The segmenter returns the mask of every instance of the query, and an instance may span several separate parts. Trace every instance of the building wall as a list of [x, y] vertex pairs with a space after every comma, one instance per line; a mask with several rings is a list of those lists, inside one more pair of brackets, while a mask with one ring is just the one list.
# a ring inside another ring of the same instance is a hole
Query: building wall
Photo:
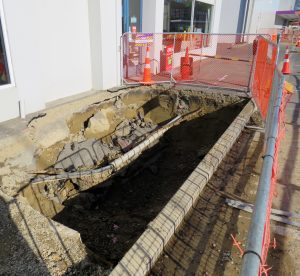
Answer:
[[[7, 87], [0, 87], [0, 122], [20, 116], [19, 101], [27, 114], [45, 109], [46, 103], [94, 89], [106, 89], [120, 84], [120, 39], [122, 32], [122, 0], [17, 0], [3, 0], [4, 20], [6, 24], [12, 64], [13, 75], [15, 83]], [[164, 0], [143, 0], [143, 32], [163, 32], [163, 18]], [[201, 2], [214, 4], [211, 32], [215, 33], [219, 32], [219, 23], [221, 11], [222, 0], [205, 0]]]
[[220, 33], [236, 33], [239, 19], [240, 8], [240, 4], [241, 0], [224, 0], [222, 4], [222, 11], [220, 21]]
[[44, 108], [46, 102], [80, 93], [91, 89], [91, 65], [87, 3], [80, 0], [45, 0], [41, 1], [35, 0], [3, 0], [4, 14], [6, 23], [15, 83], [15, 87], [0, 90], [1, 99], [0, 104], [0, 110], [7, 109], [12, 110], [9, 116], [1, 116], [0, 121], [18, 116], [18, 100], [23, 101], [25, 108], [27, 114]]
[[277, 18], [276, 17], [276, 11], [281, 10], [293, 10], [294, 5], [296, 0], [272, 0], [268, 1], [264, 0], [250, 0], [254, 1], [253, 12], [250, 21], [249, 32], [253, 33], [257, 33], [260, 29], [267, 28], [280, 28], [285, 21]]
[[212, 1], [200, 1], [202, 2], [215, 5], [214, 6], [213, 9], [212, 24], [211, 33], [219, 33], [220, 31], [220, 23], [222, 7], [222, 3], [223, 1], [225, 2], [228, 0], [215, 0], [213, 4]]
[[90, 39], [91, 51], [92, 81], [94, 89], [107, 89], [117, 85], [120, 83], [120, 40], [122, 33], [122, 0], [88, 0], [89, 8]]
[[3, 0], [4, 17], [7, 27], [8, 40], [10, 48], [13, 73], [15, 84], [8, 87], [0, 87], [0, 122], [20, 116], [19, 100], [25, 108], [25, 113], [28, 114], [45, 108], [46, 103], [62, 98], [74, 95], [94, 89], [106, 89], [120, 84], [120, 38], [122, 34], [122, 0], [87, 0]]
[[278, 11], [279, 10], [294, 10], [295, 2], [295, 0], [280, 0], [279, 7]]

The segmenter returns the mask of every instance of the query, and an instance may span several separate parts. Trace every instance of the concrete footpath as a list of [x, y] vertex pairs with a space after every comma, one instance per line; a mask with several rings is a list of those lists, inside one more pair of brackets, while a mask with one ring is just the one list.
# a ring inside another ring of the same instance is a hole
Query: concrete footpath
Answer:
[[[300, 48], [297, 47], [298, 52], [292, 50], [290, 54], [291, 70], [292, 74], [286, 79], [293, 84], [295, 88], [295, 90], [289, 103], [287, 104], [285, 118], [285, 124], [286, 132], [285, 137], [280, 147], [278, 170], [277, 195], [273, 201], [273, 208], [279, 209], [300, 214], [300, 54], [299, 52]], [[277, 223], [274, 227], [274, 232], [280, 235], [276, 237], [282, 250], [281, 256], [279, 256], [280, 262], [283, 266], [294, 266], [295, 270], [293, 275], [300, 275], [300, 265], [299, 261], [300, 255], [300, 229], [294, 228]]]

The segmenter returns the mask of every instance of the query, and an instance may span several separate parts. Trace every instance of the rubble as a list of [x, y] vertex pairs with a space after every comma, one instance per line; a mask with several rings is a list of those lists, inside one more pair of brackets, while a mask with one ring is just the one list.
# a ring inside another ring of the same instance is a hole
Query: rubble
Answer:
[[107, 117], [107, 112], [103, 111], [100, 110], [100, 111], [96, 113], [93, 117], [90, 118], [88, 122], [88, 126], [86, 130], [85, 129], [85, 134], [90, 135], [100, 135], [103, 133], [107, 132], [110, 128], [110, 123], [108, 118]]
[[90, 168], [102, 162], [106, 158], [110, 156], [115, 156], [116, 152], [113, 147], [112, 149], [107, 145], [98, 140], [94, 139], [89, 139], [82, 142], [77, 142], [66, 144], [62, 151], [60, 153], [58, 157], [57, 161], [54, 166], [57, 169], [63, 169], [67, 171], [72, 171], [77, 170], [81, 168]]
[[64, 139], [68, 138], [69, 134], [70, 134], [68, 126], [65, 120], [62, 119], [58, 121], [53, 123], [52, 123], [47, 126], [47, 128], [38, 129], [35, 135], [35, 139], [39, 145], [43, 148], [47, 148]]

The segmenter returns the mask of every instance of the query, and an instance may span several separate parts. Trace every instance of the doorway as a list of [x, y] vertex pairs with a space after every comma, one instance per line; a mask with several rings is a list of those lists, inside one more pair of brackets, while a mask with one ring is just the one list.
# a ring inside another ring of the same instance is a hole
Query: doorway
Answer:
[[142, 4], [143, 0], [122, 0], [122, 31], [123, 33], [128, 32], [142, 32]]

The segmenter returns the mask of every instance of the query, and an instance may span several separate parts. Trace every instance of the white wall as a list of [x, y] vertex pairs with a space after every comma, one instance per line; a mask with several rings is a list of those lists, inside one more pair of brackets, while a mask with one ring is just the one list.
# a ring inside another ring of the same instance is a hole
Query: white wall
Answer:
[[252, 33], [257, 33], [260, 29], [265, 28], [277, 28], [282, 26], [283, 25], [278, 25], [284, 23], [281, 21], [275, 22], [276, 15], [276, 11], [281, 10], [293, 10], [295, 2], [295, 0], [267, 0], [269, 1], [263, 0], [251, 0], [255, 2], [254, 3], [252, 16], [250, 20], [250, 25], [249, 32]]
[[40, 20], [42, 26], [40, 36], [42, 79], [42, 87], [46, 102], [72, 95], [92, 89], [91, 78], [91, 65], [90, 48], [89, 33], [88, 6], [86, 1], [78, 0], [43, 0], [43, 7]]
[[222, 4], [222, 10], [220, 22], [220, 32], [223, 33], [236, 33], [238, 23], [240, 8], [240, 1], [242, 0], [224, 0]]
[[286, 10], [294, 10], [295, 2], [295, 0], [280, 0], [279, 7], [278, 11], [279, 10], [283, 11]]
[[[212, 23], [211, 33], [219, 33], [220, 31], [220, 23], [222, 7], [223, 0], [216, 0], [215, 0], [215, 4], [213, 8], [213, 12]], [[224, 1], [228, 1], [226, 0], [224, 0]]]
[[27, 114], [33, 112], [43, 109], [46, 102], [80, 93], [92, 89], [91, 76], [91, 65], [88, 18], [88, 7], [86, 2], [81, 0], [3, 0], [4, 11], [15, 81], [15, 87], [6, 89], [0, 89], [0, 110], [7, 110], [0, 113], [0, 122], [18, 116], [18, 100], [22, 99], [25, 103], [25, 110]]
[[122, 34], [122, 0], [89, 0], [89, 15], [90, 29], [91, 49], [92, 71], [92, 81], [94, 89], [107, 89], [120, 84], [120, 38]]
[[143, 19], [142, 26], [142, 30], [143, 32], [156, 33], [162, 33], [163, 31], [163, 27], [164, 7], [164, 0], [143, 0], [143, 10], [142, 21]]

